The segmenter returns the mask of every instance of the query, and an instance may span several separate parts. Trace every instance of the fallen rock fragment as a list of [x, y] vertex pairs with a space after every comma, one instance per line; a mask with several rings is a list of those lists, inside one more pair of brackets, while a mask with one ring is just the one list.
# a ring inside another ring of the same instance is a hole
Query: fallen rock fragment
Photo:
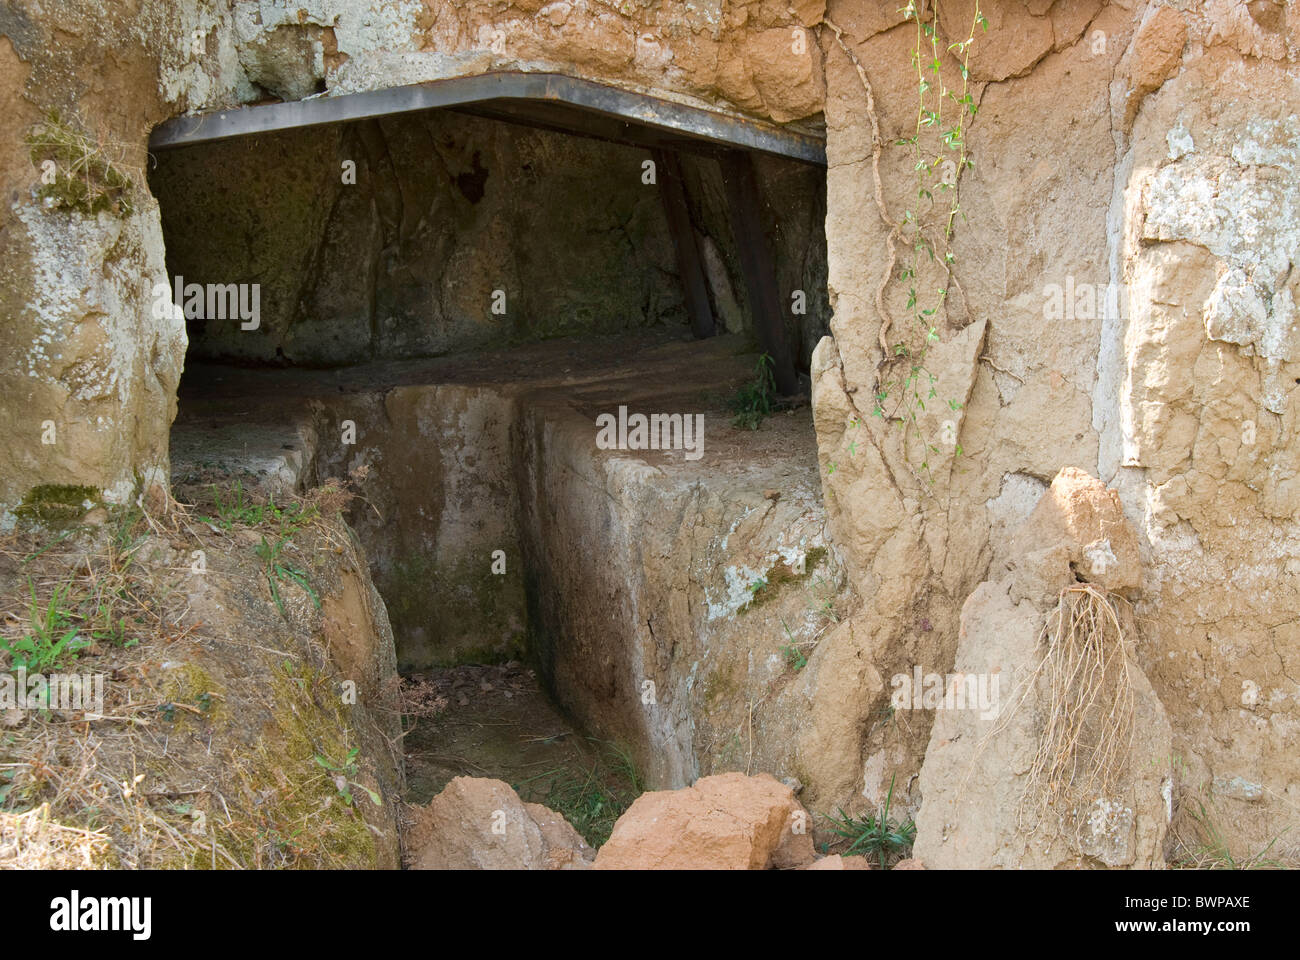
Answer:
[[775, 866], [799, 866], [811, 859], [811, 839], [801, 832], [808, 827], [808, 816], [790, 788], [767, 774], [748, 776], [738, 772], [700, 778], [693, 786], [679, 790], [647, 792], [637, 799], [616, 823], [608, 842], [601, 847], [595, 862], [596, 869], [764, 869]]
[[873, 870], [871, 863], [865, 857], [856, 855], [844, 856], [833, 854], [821, 858], [801, 868], [807, 870]]
[[406, 833], [406, 862], [411, 869], [520, 869], [529, 870], [588, 869], [596, 853], [561, 815], [539, 804], [523, 802], [508, 784], [494, 779], [457, 777], [424, 807], [413, 808], [414, 818]]
[[811, 834], [805, 830], [797, 833], [792, 829], [787, 829], [783, 835], [782, 840], [772, 855], [770, 866], [775, 869], [802, 869], [816, 861], [817, 857]]

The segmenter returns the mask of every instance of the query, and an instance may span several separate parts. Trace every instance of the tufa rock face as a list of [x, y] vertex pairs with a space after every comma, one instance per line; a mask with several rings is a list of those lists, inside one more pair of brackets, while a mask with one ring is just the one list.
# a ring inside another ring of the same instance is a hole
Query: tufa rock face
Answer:
[[[122, 503], [152, 484], [166, 485], [168, 473], [166, 430], [176, 412], [176, 392], [186, 344], [183, 322], [153, 312], [149, 284], [166, 280], [157, 204], [148, 198], [138, 201], [140, 209], [126, 217], [56, 210], [38, 200], [26, 200], [15, 208], [7, 228], [0, 232], [0, 345], [0, 394], [7, 398], [0, 416], [0, 433], [12, 453], [0, 480], [0, 504], [13, 507], [37, 484], [92, 486], [109, 503]], [[0, 528], [11, 527], [14, 517], [0, 514]]]
[[541, 804], [524, 803], [510, 786], [498, 780], [457, 776], [426, 806], [414, 809], [414, 819], [405, 833], [406, 861], [410, 869], [512, 869], [543, 870], [588, 868], [596, 853], [565, 819]]
[[[1018, 579], [1009, 601], [1050, 602], [1053, 589], [1024, 574], [1068, 568], [1076, 543], [1051, 543], [1055, 558], [1012, 555], [1009, 538], [1030, 490], [1068, 464], [1087, 469], [1114, 487], [1138, 534], [1145, 560], [1140, 594], [1119, 584], [1123, 553], [1103, 578], [1135, 600], [1145, 639], [1136, 655], [1169, 712], [1183, 764], [1179, 791], [1196, 790], [1233, 844], [1258, 851], [1294, 821], [1300, 708], [1294, 677], [1300, 676], [1300, 523], [1300, 326], [1294, 321], [1300, 276], [1291, 266], [1297, 246], [1300, 20], [1275, 3], [1120, 4], [1078, 3], [1006, 3], [987, 10], [991, 29], [976, 37], [971, 73], [985, 85], [968, 137], [977, 165], [961, 177], [963, 225], [954, 238], [955, 270], [976, 317], [993, 317], [978, 352], [937, 372], [939, 394], [964, 404], [951, 418], [966, 454], [961, 471], [938, 471], [932, 502], [883, 428], [869, 445], [855, 423], [872, 424], [870, 400], [881, 356], [875, 291], [889, 272], [888, 228], [876, 203], [868, 94], [854, 65], [830, 32], [823, 31], [829, 166], [827, 232], [833, 337], [820, 346], [813, 368], [814, 408], [832, 538], [849, 562], [860, 594], [882, 611], [864, 619], [874, 663], [951, 664], [962, 602], [1014, 558]], [[910, 40], [880, 3], [833, 3], [827, 10], [871, 82], [881, 143], [882, 196], [894, 221], [907, 209], [908, 156], [891, 143], [912, 133], [916, 90], [890, 65], [909, 62]], [[901, 781], [915, 771], [925, 746], [876, 735], [864, 724], [819, 751], [839, 754], [834, 779], [810, 766], [805, 797], [873, 787], [877, 777], [845, 785], [838, 775], [888, 756]], [[1046, 317], [1047, 288], [1062, 292], [1073, 279], [1075, 291], [1119, 292], [1120, 310], [1072, 309], [1058, 321]], [[941, 342], [954, 342], [968, 315], [955, 295], [939, 309]], [[1239, 777], [1264, 789], [1260, 802], [1212, 792], [1213, 781]], [[907, 283], [884, 289], [884, 309], [896, 320], [906, 316]], [[898, 612], [923, 603], [933, 631], [900, 629]], [[941, 2], [941, 21], [964, 34], [969, 4]], [[1035, 144], [1052, 141], [1058, 160], [1046, 163]], [[1076, 559], [1079, 576], [1098, 582]]]
[[[782, 122], [816, 114], [822, 106], [821, 57], [811, 28], [821, 19], [824, 3], [803, 0], [793, 7], [768, 0], [734, 0], [725, 4], [687, 5], [665, 0], [625, 4], [529, 0], [433, 0], [382, 4], [369, 2], [305, 3], [286, 8], [250, 0], [237, 0], [231, 19], [219, 22], [214, 44], [231, 61], [232, 77], [221, 77], [241, 99], [255, 99], [263, 88], [280, 97], [298, 97], [324, 86], [332, 92], [353, 92], [502, 69], [554, 70], [620, 84], [662, 89], [671, 95], [730, 100], [734, 105]], [[197, 84], [182, 71], [164, 75], [175, 86], [187, 80], [210, 96], [227, 91]]]
[[[1134, 598], [1145, 634], [1138, 659], [1170, 712], [1187, 787], [1218, 806], [1216, 821], [1243, 848], [1260, 849], [1294, 821], [1300, 701], [1296, 699], [1300, 602], [1300, 443], [1300, 326], [1294, 322], [1300, 275], [1290, 267], [1296, 250], [1300, 21], [1279, 3], [1115, 4], [1077, 3], [997, 4], [976, 40], [970, 69], [980, 87], [980, 112], [968, 133], [976, 167], [962, 175], [963, 226], [954, 238], [955, 270], [976, 317], [993, 317], [979, 351], [937, 371], [939, 393], [964, 405], [950, 417], [967, 455], [961, 471], [937, 471], [940, 509], [931, 509], [895, 443], [879, 428], [872, 446], [853, 423], [872, 423], [870, 400], [881, 358], [876, 290], [892, 265], [872, 174], [872, 123], [861, 75], [832, 35], [823, 30], [826, 82], [829, 288], [836, 317], [814, 363], [814, 410], [832, 534], [868, 607], [862, 625], [875, 663], [953, 663], [961, 601], [1015, 560], [1010, 603], [1052, 601], [1051, 581], [1073, 561], [1080, 576]], [[1023, 495], [1067, 464], [1082, 467], [1112, 484], [1138, 530], [1145, 561], [1143, 579], [1121, 583], [1130, 565], [1112, 540], [1116, 564], [1096, 575], [1082, 551], [1092, 540], [1040, 541], [1045, 557], [1010, 552], [1010, 537]], [[907, 209], [907, 155], [890, 144], [912, 132], [916, 92], [891, 65], [909, 61], [910, 40], [886, 4], [838, 3], [826, 10], [870, 78], [881, 143], [881, 193], [894, 221]], [[853, 731], [819, 751], [839, 754], [832, 776], [809, 764], [806, 796], [875, 787], [876, 777], [846, 786], [839, 774], [900, 753], [899, 780], [915, 772], [916, 745]], [[1122, 307], [1112, 316], [1090, 307], [1048, 320], [1047, 287], [1063, 290], [1071, 281], [1092, 291], [1119, 290]], [[955, 343], [968, 314], [954, 296], [940, 310], [940, 341]], [[1212, 791], [1213, 779], [1239, 777], [1267, 788], [1260, 802]], [[964, 37], [971, 4], [939, 3], [940, 21]], [[882, 301], [895, 320], [906, 315], [906, 285], [888, 284]], [[897, 613], [923, 603], [932, 631], [907, 631]], [[1054, 142], [1059, 160], [1044, 161], [1034, 143]], [[863, 687], [864, 714], [884, 697]]]
[[1181, 67], [1183, 49], [1187, 38], [1187, 26], [1181, 14], [1171, 6], [1158, 5], [1153, 7], [1139, 29], [1119, 68], [1119, 74], [1128, 81], [1128, 89], [1125, 93], [1124, 114], [1125, 129], [1130, 129], [1144, 98], [1157, 89]]
[[[183, 107], [162, 95], [159, 74], [178, 53], [177, 37], [189, 36], [197, 3], [137, 3], [129, 9], [100, 10], [84, 4], [9, 4], [0, 19], [0, 142], [0, 349], [0, 435], [11, 455], [0, 477], [0, 530], [13, 524], [11, 510], [35, 487], [48, 484], [90, 486], [107, 502], [121, 503], [154, 484], [166, 487], [168, 472], [167, 431], [176, 410], [176, 391], [186, 345], [184, 323], [155, 313], [150, 288], [167, 277], [158, 207], [145, 186], [149, 128]], [[109, 163], [128, 184], [112, 208], [91, 214], [55, 191], [42, 196], [42, 164], [49, 159], [66, 170], [67, 157], [29, 152], [27, 137], [57, 107], [63, 126], [85, 140], [92, 168]]]
[[[1295, 66], [1298, 17], [1279, 22], [1280, 6], [1216, 4], [1198, 19], [1188, 10], [1189, 51], [1181, 69], [1146, 99], [1132, 127], [1132, 165], [1123, 194], [1128, 226], [1119, 242], [1123, 281], [1132, 292], [1130, 313], [1113, 331], [1120, 344], [1113, 374], [1115, 415], [1104, 437], [1102, 471], [1113, 470], [1128, 515], [1139, 522], [1147, 556], [1143, 597], [1136, 609], [1144, 629], [1143, 665], [1167, 706], [1179, 741], [1182, 790], [1196, 796], [1180, 808], [1195, 811], [1201, 801], [1235, 849], [1260, 850], [1295, 822], [1295, 800], [1300, 794], [1300, 687], [1300, 414], [1300, 325], [1296, 321], [1300, 274], [1291, 267], [1300, 243], [1300, 85]], [[1261, 785], [1263, 800], [1252, 802], [1214, 792], [1213, 781], [1237, 777]], [[1296, 856], [1295, 842], [1283, 840], [1283, 858]]]
[[789, 788], [766, 774], [749, 777], [737, 772], [702, 778], [686, 789], [643, 793], [618, 820], [608, 842], [598, 851], [596, 869], [761, 869], [806, 860], [808, 851], [798, 852], [801, 842], [789, 839], [796, 830], [806, 829], [807, 815]]
[[[1123, 750], [1128, 731], [1116, 736], [1116, 774], [1093, 791], [1040, 808], [1033, 768], [1050, 719], [1065, 716], [1054, 692], [1043, 601], [1072, 584], [1071, 564], [1101, 539], [1122, 545], [1110, 553], [1126, 558], [1107, 568], [1118, 587], [1137, 583], [1136, 536], [1121, 515], [1113, 492], [1078, 470], [1064, 470], [1013, 539], [1013, 550], [1039, 548], [1014, 560], [1013, 571], [998, 582], [983, 582], [963, 604], [955, 672], [988, 676], [996, 693], [987, 709], [937, 709], [920, 778], [922, 802], [917, 821], [916, 856], [931, 868], [1053, 868], [1091, 865], [1150, 868], [1163, 865], [1163, 843], [1170, 816], [1173, 781], [1170, 725], [1161, 702], [1132, 655], [1138, 625], [1126, 603], [1107, 599], [1120, 629], [1088, 638], [1090, 643], [1109, 645], [1110, 654], [1125, 657], [1107, 677], [1126, 674], [1132, 693], [1131, 743]], [[1123, 703], [1119, 685], [1102, 689], [1102, 697]], [[1027, 582], [1034, 584], [1034, 597], [1015, 596]], [[1066, 695], [1064, 708], [1080, 706]]]
[[1139, 589], [1142, 580], [1137, 533], [1124, 517], [1118, 494], [1083, 471], [1067, 467], [1059, 473], [1026, 522], [1011, 538], [1009, 567], [1015, 572], [1014, 596], [1029, 598], [1041, 606], [1053, 601], [1058, 590], [1070, 581], [1072, 570], [1079, 579], [1125, 596]]

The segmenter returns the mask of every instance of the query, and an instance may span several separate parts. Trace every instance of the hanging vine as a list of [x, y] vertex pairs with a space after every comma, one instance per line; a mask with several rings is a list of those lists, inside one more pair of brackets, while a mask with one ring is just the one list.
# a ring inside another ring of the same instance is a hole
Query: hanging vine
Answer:
[[[910, 61], [915, 78], [916, 108], [913, 134], [895, 143], [910, 150], [915, 181], [911, 205], [898, 220], [889, 215], [880, 170], [883, 145], [872, 86], [863, 65], [845, 40], [842, 30], [828, 19], [824, 21], [855, 68], [867, 94], [867, 115], [872, 129], [872, 170], [875, 205], [887, 230], [887, 265], [872, 298], [880, 318], [879, 343], [881, 354], [871, 414], [902, 429], [904, 449], [909, 439], [919, 442], [924, 455], [918, 469], [928, 484], [934, 484], [930, 459], [941, 450], [924, 432], [920, 420], [929, 403], [938, 399], [937, 378], [926, 365], [929, 348], [939, 340], [937, 318], [948, 301], [949, 288], [956, 290], [965, 318], [971, 316], [965, 293], [953, 269], [956, 259], [950, 248], [958, 217], [966, 218], [961, 208], [959, 186], [962, 173], [974, 166], [967, 149], [966, 130], [978, 111], [970, 84], [969, 58], [976, 36], [989, 25], [977, 1], [965, 38], [943, 45], [938, 8], [911, 0], [900, 12], [916, 27]], [[906, 284], [910, 328], [898, 331], [885, 303], [891, 283]], [[956, 58], [961, 85], [949, 87], [942, 74], [945, 53]], [[940, 270], [943, 282], [926, 291], [921, 273], [931, 264]], [[899, 247], [906, 244], [911, 256], [897, 273]], [[936, 193], [947, 203], [936, 218]], [[950, 398], [947, 405], [953, 412], [962, 409], [962, 403]], [[848, 423], [853, 430], [863, 425], [857, 417]], [[953, 437], [956, 457], [963, 453]], [[851, 456], [856, 450], [856, 442], [849, 444]]]

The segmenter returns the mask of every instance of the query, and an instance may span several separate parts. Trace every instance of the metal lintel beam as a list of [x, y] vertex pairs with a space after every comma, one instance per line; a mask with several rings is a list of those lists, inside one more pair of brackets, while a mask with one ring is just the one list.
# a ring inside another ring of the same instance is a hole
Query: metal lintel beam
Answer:
[[397, 113], [503, 102], [526, 105], [530, 101], [545, 101], [629, 122], [667, 134], [715, 144], [767, 153], [818, 166], [826, 165], [824, 142], [817, 137], [791, 131], [774, 124], [649, 96], [588, 80], [551, 73], [495, 72], [359, 93], [253, 106], [169, 120], [155, 128], [150, 140], [151, 150], [177, 147], [247, 135], [378, 117]]
[[617, 118], [575, 108], [536, 101], [491, 101], [485, 103], [453, 108], [454, 112], [485, 119], [651, 150], [670, 150], [705, 157], [717, 158], [728, 149], [710, 141], [669, 133]]

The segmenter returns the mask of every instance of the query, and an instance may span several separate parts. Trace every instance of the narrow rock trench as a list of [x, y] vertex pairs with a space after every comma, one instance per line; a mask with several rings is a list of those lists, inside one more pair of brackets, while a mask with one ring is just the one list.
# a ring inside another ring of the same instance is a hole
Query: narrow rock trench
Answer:
[[[189, 373], [172, 442], [176, 489], [239, 483], [254, 496], [272, 497], [345, 477], [357, 493], [346, 517], [364, 548], [388, 614], [407, 695], [407, 802], [424, 803], [458, 774], [501, 779], [524, 798], [562, 812], [594, 846], [602, 841], [620, 811], [644, 788], [684, 786], [703, 774], [749, 768], [789, 754], [796, 726], [779, 694], [800, 680], [796, 666], [850, 599], [837, 558], [827, 549], [809, 410], [796, 404], [752, 430], [732, 425], [725, 398], [748, 378], [754, 356], [737, 336], [699, 343], [668, 334], [599, 341], [567, 340], [453, 358], [322, 371], [254, 369], [198, 364]], [[622, 405], [633, 411], [702, 411], [702, 457], [684, 450], [604, 451], [594, 442], [598, 415]]]
[[408, 674], [408, 721], [412, 724], [404, 741], [407, 779], [406, 803], [426, 804], [456, 776], [495, 778], [509, 784], [525, 802], [539, 803], [562, 814], [594, 848], [606, 841], [615, 821], [642, 788], [631, 758], [616, 745], [585, 736], [557, 707], [543, 689], [534, 670], [515, 660], [496, 665], [469, 664]]

